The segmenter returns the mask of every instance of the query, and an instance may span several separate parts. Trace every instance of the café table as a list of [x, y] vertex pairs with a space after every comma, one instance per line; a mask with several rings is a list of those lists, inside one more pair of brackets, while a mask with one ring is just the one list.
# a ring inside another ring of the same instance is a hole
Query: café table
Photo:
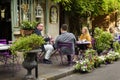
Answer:
[[88, 41], [78, 41], [77, 40], [76, 45], [80, 50], [85, 50], [89, 47], [86, 47], [92, 43]]
[[[9, 54], [9, 48], [10, 46], [6, 44], [0, 44], [0, 56], [3, 57], [7, 58], [8, 57], [8, 55], [11, 55]], [[0, 59], [0, 61], [3, 61], [3, 59]], [[6, 61], [6, 60], [5, 60]], [[6, 63], [6, 62], [5, 62]]]
[[0, 44], [0, 51], [7, 50], [8, 50], [10, 46], [5, 44]]
[[88, 48], [88, 45], [92, 43], [88, 41], [77, 41], [76, 44], [78, 54], [80, 57], [80, 59], [84, 59], [84, 54], [85, 50], [89, 49]]
[[[12, 60], [12, 70], [13, 70], [13, 73], [11, 73], [12, 76], [14, 76], [15, 73], [14, 72], [16, 72], [14, 71], [14, 62], [15, 60], [14, 59], [15, 57], [14, 56], [11, 56], [10, 51], [9, 51], [10, 45], [7, 44], [2, 44], [0, 43], [0, 56], [1, 56], [1, 59], [0, 59], [1, 62], [4, 62], [5, 65], [7, 65], [9, 61], [8, 60], [11, 59]], [[2, 57], [4, 57], [3, 59]], [[7, 60], [8, 59], [8, 60]], [[8, 61], [8, 62], [7, 61]], [[11, 63], [11, 62], [10, 62]], [[8, 66], [7, 67], [8, 67]]]

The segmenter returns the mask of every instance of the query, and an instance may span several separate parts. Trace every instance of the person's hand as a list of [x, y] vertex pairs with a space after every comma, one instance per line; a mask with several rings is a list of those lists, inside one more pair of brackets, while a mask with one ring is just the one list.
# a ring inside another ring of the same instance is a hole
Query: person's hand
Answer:
[[51, 36], [50, 41], [51, 42], [49, 43], [54, 44], [54, 40]]
[[81, 40], [84, 42], [87, 40], [85, 39]]

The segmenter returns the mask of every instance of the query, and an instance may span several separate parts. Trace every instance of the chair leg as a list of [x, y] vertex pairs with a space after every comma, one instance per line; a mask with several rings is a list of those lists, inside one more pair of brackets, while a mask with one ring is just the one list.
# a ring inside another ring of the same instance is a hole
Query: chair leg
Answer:
[[37, 55], [38, 61], [40, 61], [42, 62], [43, 57], [45, 53], [46, 52], [42, 52], [38, 53], [38, 57]]
[[58, 53], [60, 53], [61, 62], [63, 65], [63, 56], [61, 52]]
[[58, 54], [55, 54], [59, 51], [58, 50], [54, 50], [52, 54], [52, 56], [53, 54], [56, 59], [58, 62], [58, 59], [56, 55]]

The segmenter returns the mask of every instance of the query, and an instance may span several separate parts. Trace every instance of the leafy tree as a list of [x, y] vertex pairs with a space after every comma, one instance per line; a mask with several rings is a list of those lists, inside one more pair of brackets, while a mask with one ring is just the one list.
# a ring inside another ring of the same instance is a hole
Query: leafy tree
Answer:
[[100, 15], [107, 14], [114, 11], [115, 10], [116, 10], [120, 9], [120, 0], [52, 0], [56, 3], [61, 3], [64, 7], [65, 11], [67, 11], [71, 12], [76, 11], [73, 13], [79, 13], [81, 15], [87, 15], [92, 14], [90, 15], [96, 16]]
[[[120, 0], [52, 0], [56, 3], [58, 3], [62, 4], [62, 7], [63, 5], [65, 11], [70, 15], [69, 19], [70, 23], [71, 26], [72, 24], [73, 29], [69, 29], [73, 31], [70, 32], [73, 32], [80, 29], [76, 28], [79, 26], [80, 26], [79, 19], [76, 18], [80, 18], [82, 17], [86, 19], [87, 21], [88, 26], [91, 24], [88, 22], [92, 21], [92, 17], [93, 18], [96, 16], [108, 14], [116, 10], [119, 10], [120, 8]], [[76, 25], [77, 23], [77, 26]]]

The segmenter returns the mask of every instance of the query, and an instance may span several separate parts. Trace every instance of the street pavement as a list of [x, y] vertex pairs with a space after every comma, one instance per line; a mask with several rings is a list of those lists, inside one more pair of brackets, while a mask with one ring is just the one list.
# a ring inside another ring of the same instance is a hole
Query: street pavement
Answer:
[[[58, 56], [58, 61], [55, 57], [51, 57], [53, 58], [51, 59], [53, 63], [54, 64], [47, 64], [39, 63], [38, 67], [39, 67], [38, 69], [39, 73], [38, 71], [39, 78], [36, 80], [120, 80], [120, 60], [116, 62], [112, 63], [114, 64], [102, 65], [101, 67], [94, 70], [90, 73], [83, 73], [85, 74], [77, 73], [73, 74], [73, 70], [74, 70], [73, 66], [64, 65], [60, 64], [60, 60]], [[10, 66], [10, 69], [6, 67], [6, 68], [2, 65], [0, 65], [0, 80], [23, 80], [24, 77], [27, 73], [27, 71], [23, 68], [21, 64], [15, 68], [18, 68], [13, 71], [13, 70]], [[33, 68], [32, 73], [32, 75], [35, 76], [35, 71]]]
[[112, 63], [114, 64], [102, 65], [101, 67], [94, 70], [90, 73], [83, 73], [85, 74], [80, 73], [76, 73], [60, 79], [58, 80], [120, 80], [120, 59], [119, 61]]
[[[54, 64], [46, 64], [39, 62], [38, 67], [38, 79], [36, 80], [55, 80], [61, 77], [63, 77], [67, 75], [68, 74], [72, 74], [73, 72], [73, 67], [66, 64], [66, 63], [64, 60], [65, 64], [64, 65], [60, 64], [60, 57], [58, 56], [57, 55], [58, 61], [54, 55], [51, 59], [53, 63]], [[13, 70], [13, 66], [12, 65], [8, 65], [8, 67], [6, 67], [0, 63], [0, 80], [24, 80], [24, 78], [27, 73], [26, 68], [25, 70], [21, 64], [20, 65], [16, 65]], [[32, 70], [32, 74], [35, 78], [35, 69]]]

